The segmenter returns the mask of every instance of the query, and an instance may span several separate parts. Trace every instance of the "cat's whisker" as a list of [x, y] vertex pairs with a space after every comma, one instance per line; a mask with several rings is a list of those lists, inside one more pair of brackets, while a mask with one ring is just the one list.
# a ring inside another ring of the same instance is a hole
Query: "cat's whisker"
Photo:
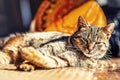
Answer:
[[110, 60], [112, 56], [111, 55], [112, 53], [109, 49], [105, 55], [104, 55], [102, 59]]

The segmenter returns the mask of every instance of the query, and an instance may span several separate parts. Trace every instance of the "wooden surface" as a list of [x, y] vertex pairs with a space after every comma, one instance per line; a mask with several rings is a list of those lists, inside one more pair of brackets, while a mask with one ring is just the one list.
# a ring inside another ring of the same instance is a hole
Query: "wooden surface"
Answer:
[[[93, 74], [93, 71], [89, 71], [81, 68], [60, 68], [56, 69], [44, 70], [37, 70], [30, 72], [25, 72], [17, 71], [15, 66], [13, 65], [0, 65], [0, 80], [93, 80], [94, 77], [94, 79], [98, 78], [98, 80], [120, 80], [120, 69], [116, 71], [104, 72], [95, 72], [97, 73]], [[112, 59], [111, 61], [119, 65], [117, 66], [120, 66], [120, 58], [116, 59]]]

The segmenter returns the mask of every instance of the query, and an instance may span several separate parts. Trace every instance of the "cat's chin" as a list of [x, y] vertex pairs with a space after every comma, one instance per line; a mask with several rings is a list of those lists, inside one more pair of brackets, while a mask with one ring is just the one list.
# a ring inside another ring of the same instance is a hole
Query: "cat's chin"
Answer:
[[99, 59], [103, 57], [105, 54], [92, 53], [83, 53], [86, 57]]
[[86, 57], [90, 57], [90, 58], [95, 56], [97, 54], [95, 53], [83, 53]]

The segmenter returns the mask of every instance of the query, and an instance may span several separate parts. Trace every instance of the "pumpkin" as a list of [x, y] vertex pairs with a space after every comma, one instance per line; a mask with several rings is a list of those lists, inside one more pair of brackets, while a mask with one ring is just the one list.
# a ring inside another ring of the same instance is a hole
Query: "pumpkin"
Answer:
[[77, 21], [79, 16], [83, 16], [89, 24], [99, 26], [105, 26], [106, 24], [106, 18], [102, 9], [98, 4], [96, 1], [92, 0], [52, 0], [54, 1], [50, 0], [45, 0], [40, 6], [36, 14], [34, 19], [31, 24], [31, 28], [30, 31], [57, 31], [65, 33], [73, 34], [76, 30]]

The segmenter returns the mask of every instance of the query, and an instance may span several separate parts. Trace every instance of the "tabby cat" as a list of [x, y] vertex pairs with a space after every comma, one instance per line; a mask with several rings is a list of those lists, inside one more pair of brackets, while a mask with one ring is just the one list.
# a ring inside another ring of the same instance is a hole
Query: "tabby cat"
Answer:
[[4, 64], [13, 63], [16, 65], [17, 69], [25, 71], [29, 71], [33, 70], [37, 68], [43, 68], [48, 69], [52, 68], [65, 67], [80, 67], [96, 69], [97, 68], [99, 63], [99, 59], [103, 57], [105, 54], [109, 46], [109, 39], [114, 28], [114, 23], [112, 23], [108, 25], [105, 27], [98, 27], [92, 26], [85, 21], [83, 17], [79, 17], [78, 22], [77, 29], [75, 33], [71, 36], [69, 34], [65, 34], [58, 32], [44, 32], [26, 33], [22, 34], [13, 36], [9, 39], [4, 42], [3, 43], [2, 48], [0, 52], [0, 64]]

